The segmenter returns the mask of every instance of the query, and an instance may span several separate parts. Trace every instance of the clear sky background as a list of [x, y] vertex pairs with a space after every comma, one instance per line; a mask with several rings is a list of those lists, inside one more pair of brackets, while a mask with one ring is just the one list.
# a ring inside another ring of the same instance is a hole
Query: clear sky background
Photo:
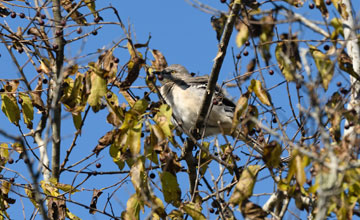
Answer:
[[[103, 0], [96, 2], [98, 9], [111, 5], [117, 9], [122, 20], [131, 31], [135, 43], [145, 43], [151, 34], [150, 48], [160, 50], [166, 58], [169, 64], [182, 64], [191, 72], [201, 75], [208, 74], [211, 70], [217, 51], [217, 43], [216, 34], [210, 23], [211, 16], [193, 7], [183, 0], [157, 0], [107, 1]], [[105, 119], [108, 112], [104, 110], [97, 113], [90, 111], [81, 135], [67, 165], [69, 165], [90, 154], [92, 150], [97, 144], [98, 139], [113, 127], [106, 123]], [[125, 37], [120, 27], [115, 25], [104, 25], [97, 36], [90, 35], [88, 39], [65, 48], [65, 56], [70, 59], [77, 56], [81, 45], [84, 49], [81, 54], [93, 53], [98, 48], [109, 48], [116, 42]], [[114, 175], [104, 175], [93, 177], [82, 186], [86, 192], [76, 193], [70, 197], [75, 201], [89, 205], [92, 197], [92, 191], [86, 191], [95, 188], [99, 189], [116, 183], [125, 177], [124, 173]], [[127, 198], [135, 192], [130, 180], [122, 184], [114, 195], [115, 201], [112, 205], [114, 212], [118, 215], [125, 209]], [[93, 157], [88, 161], [73, 168], [78, 170], [84, 167], [90, 162], [97, 160], [103, 165], [100, 169], [96, 168], [94, 163], [88, 167], [86, 171], [117, 171], [118, 167], [113, 163], [107, 148], [101, 152], [98, 158]], [[285, 84], [270, 91], [275, 107], [282, 107], [278, 114], [285, 119], [290, 114]], [[233, 77], [234, 64], [232, 57], [232, 49], [236, 55], [242, 48], [236, 48], [235, 41], [236, 32], [235, 30], [222, 68], [219, 82]], [[0, 45], [0, 63], [2, 67], [0, 78], [18, 78], [19, 74], [3, 45]], [[62, 145], [62, 159], [72, 140], [75, 131], [72, 122], [71, 116], [63, 110]], [[23, 212], [28, 220], [34, 207], [28, 200], [17, 197], [16, 203], [8, 211], [12, 219], [23, 219]], [[67, 203], [70, 211], [84, 219], [109, 219], [99, 213], [89, 217], [88, 211], [78, 206]], [[267, 89], [285, 81], [278, 68], [274, 67], [275, 74], [271, 76], [264, 72]], [[269, 177], [256, 184], [255, 193], [271, 193], [275, 187]], [[293, 33], [298, 32], [299, 38], [311, 39], [320, 37], [314, 33], [296, 23], [292, 28]], [[0, 112], [0, 128], [11, 134], [18, 134], [17, 128], [8, 121], [4, 114]], [[302, 14], [310, 19], [322, 21], [320, 11], [307, 9], [308, 1], [303, 8], [295, 11]], [[118, 48], [114, 53], [120, 60], [120, 64], [126, 63], [129, 59], [129, 55], [126, 49]], [[29, 178], [26, 168], [22, 160], [8, 167], [18, 171], [27, 178]], [[220, 10], [227, 11], [227, 7], [218, 0], [203, 0], [202, 2]], [[183, 173], [178, 175], [178, 180], [182, 187], [183, 197], [188, 190], [188, 182], [187, 175]], [[98, 203], [98, 208], [102, 209], [108, 196], [114, 191], [116, 187], [105, 190]], [[117, 20], [111, 10], [99, 12], [105, 22]], [[75, 177], [75, 173], [67, 173], [61, 176], [60, 182], [71, 184]], [[8, 18], [1, 18], [2, 22], [6, 22], [14, 29], [21, 21], [18, 17], [14, 19]], [[85, 66], [90, 61], [97, 61], [98, 54], [80, 60], [79, 65]], [[333, 82], [327, 93], [323, 92], [318, 95], [324, 96], [324, 101], [337, 89]], [[25, 183], [23, 179], [8, 171], [2, 171], [5, 178], [15, 177], [19, 183]], [[24, 69], [30, 80], [37, 75], [36, 71], [30, 66]], [[229, 93], [236, 101], [240, 95], [238, 89], [228, 89]], [[244, 73], [249, 59], [243, 56], [241, 63], [242, 73]], [[143, 85], [145, 73], [142, 69], [136, 84]], [[332, 82], [341, 81], [346, 85], [347, 79], [337, 74]], [[268, 197], [264, 196], [253, 199], [253, 202], [263, 204]], [[288, 25], [283, 25], [277, 30], [280, 34], [288, 31]], [[75, 185], [82, 181], [87, 175], [78, 175], [75, 181]], [[211, 168], [211, 172], [216, 175], [219, 169], [215, 162]], [[355, 11], [359, 12], [360, 7], [358, 0], [353, 0]], [[239, 167], [245, 163], [247, 156], [239, 155], [242, 160], [238, 162]], [[251, 59], [253, 52], [252, 44], [248, 49]], [[259, 178], [269, 176], [266, 171], [260, 174]], [[142, 95], [145, 90], [133, 90], [137, 94]], [[84, 27], [84, 32], [91, 31], [94, 27]], [[290, 210], [297, 213], [296, 207], [292, 203]], [[215, 215], [210, 215], [206, 210], [202, 213], [209, 214], [209, 219], [215, 219]], [[156, 177], [153, 182], [160, 186], [160, 180]], [[23, 189], [13, 188], [19, 193], [24, 194]], [[154, 188], [155, 193], [161, 198], [163, 198], [158, 190]], [[33, 11], [24, 10], [24, 13], [34, 15]], [[295, 92], [295, 84], [290, 84], [291, 90]], [[18, 154], [13, 152], [12, 156], [16, 161]], [[0, 142], [9, 141], [0, 136]], [[336, 9], [331, 6], [330, 15]], [[28, 132], [25, 126], [22, 126], [24, 133]], [[254, 74], [254, 78], [259, 79], [259, 75]], [[125, 102], [119, 94], [120, 102]], [[68, 28], [67, 33], [75, 29]], [[170, 212], [173, 208], [168, 208], [166, 212]], [[24, 206], [23, 210], [20, 205], [21, 201]], [[307, 47], [304, 43], [299, 47]], [[22, 56], [18, 56], [20, 60], [24, 60]], [[243, 87], [248, 86], [249, 80]], [[241, 218], [238, 211], [236, 216]], [[29, 137], [30, 144], [34, 145]], [[266, 65], [261, 61], [262, 67]], [[275, 44], [270, 49], [274, 50]], [[148, 56], [153, 59], [149, 52]], [[34, 89], [36, 81], [32, 86]], [[283, 4], [290, 8], [291, 6]], [[275, 64], [274, 60], [271, 64]]]

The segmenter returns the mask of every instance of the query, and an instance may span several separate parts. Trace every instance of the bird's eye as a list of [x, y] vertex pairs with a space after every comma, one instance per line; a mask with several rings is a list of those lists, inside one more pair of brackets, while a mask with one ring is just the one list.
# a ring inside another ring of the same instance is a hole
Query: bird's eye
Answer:
[[177, 71], [173, 70], [172, 69], [171, 74], [173, 74]]

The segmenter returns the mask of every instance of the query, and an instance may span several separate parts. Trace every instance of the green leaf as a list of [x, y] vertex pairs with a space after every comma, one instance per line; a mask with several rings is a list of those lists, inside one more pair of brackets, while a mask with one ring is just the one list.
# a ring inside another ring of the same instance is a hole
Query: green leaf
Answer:
[[180, 203], [181, 195], [181, 191], [179, 185], [177, 181], [177, 177], [171, 173], [166, 171], [162, 172], [164, 173], [159, 173], [159, 174], [161, 181], [164, 198], [165, 202], [173, 204], [175, 207], [179, 207]]
[[73, 113], [72, 115], [73, 119], [73, 123], [77, 131], [78, 130], [81, 128], [82, 118], [80, 113], [75, 114]]
[[118, 145], [115, 143], [111, 144], [111, 145], [109, 149], [110, 156], [112, 157], [113, 161], [119, 168], [121, 171], [124, 168], [125, 164], [124, 160], [123, 160], [121, 151], [119, 149]]
[[142, 130], [141, 132], [142, 126], [142, 121], [139, 121], [138, 123], [128, 130], [127, 144], [133, 156], [137, 155], [140, 153], [141, 145], [141, 136]]
[[252, 195], [257, 175], [260, 169], [260, 165], [252, 165], [247, 167], [246, 167], [241, 174], [239, 181], [236, 185], [233, 193], [230, 198], [229, 202], [234, 205], [238, 205], [242, 203], [242, 201], [248, 198]]
[[271, 168], [278, 168], [280, 164], [281, 160], [280, 155], [281, 157], [282, 150], [281, 146], [278, 142], [274, 141], [271, 141], [269, 144], [265, 145], [264, 149], [263, 150], [263, 159], [268, 167]]
[[251, 84], [248, 89], [249, 91], [253, 91], [255, 94], [263, 104], [270, 106], [271, 105], [270, 100], [268, 94], [264, 88], [262, 86], [261, 82], [258, 80], [251, 79]]
[[90, 106], [94, 107], [100, 105], [100, 98], [104, 96], [105, 96], [107, 89], [106, 85], [107, 85], [106, 81], [101, 75], [96, 68], [92, 68], [95, 70], [90, 73], [91, 75], [91, 87], [90, 94], [88, 98], [88, 102]]
[[294, 81], [295, 79], [296, 66], [292, 63], [289, 57], [285, 55], [284, 51], [283, 53], [284, 42], [281, 42], [277, 44], [275, 51], [275, 56], [279, 65], [281, 71], [287, 81]]
[[[3, 158], [0, 161], [0, 165], [3, 166], [6, 164], [9, 158], [8, 144], [7, 143], [3, 143], [1, 144], [0, 145], [0, 158]], [[2, 169], [3, 168], [0, 168], [0, 172]]]
[[334, 73], [334, 67], [333, 63], [327, 55], [323, 53], [315, 47], [310, 45], [310, 52], [315, 62], [317, 68], [319, 72], [320, 76], [322, 80], [322, 84], [324, 89], [327, 90], [328, 88], [328, 86], [333, 77]]
[[7, 181], [3, 180], [2, 181], [1, 192], [4, 194], [8, 194], [10, 191], [11, 187], [11, 183]]
[[192, 217], [192, 219], [197, 220], [206, 220], [206, 218], [201, 212], [201, 205], [199, 208], [197, 204], [190, 202], [189, 203], [183, 204], [182, 203], [181, 209], [186, 213]]
[[13, 123], [16, 125], [18, 125], [20, 118], [20, 112], [19, 107], [16, 100], [12, 95], [8, 94], [2, 94], [1, 96], [2, 100], [2, 104], [1, 106], [2, 110], [11, 123]]
[[150, 193], [148, 188], [147, 175], [145, 171], [144, 163], [143, 158], [138, 158], [136, 162], [131, 167], [130, 172], [131, 180], [137, 193], [140, 199], [141, 198], [142, 198], [144, 195], [146, 199], [149, 198]]
[[24, 122], [27, 126], [28, 128], [32, 128], [33, 123], [32, 122], [34, 115], [34, 111], [32, 103], [31, 98], [25, 93], [20, 92], [19, 95], [19, 99], [20, 97], [23, 101], [21, 102], [22, 112], [24, 120]]
[[138, 198], [137, 194], [133, 194], [128, 200], [127, 202], [126, 213], [123, 214], [122, 217], [125, 217], [121, 219], [129, 220], [140, 219], [139, 213], [140, 215], [140, 209], [142, 210], [144, 209], [144, 205], [142, 201]]
[[237, 47], [240, 47], [248, 40], [249, 36], [249, 31], [248, 27], [244, 24], [242, 23], [240, 26], [240, 28], [236, 36], [236, 43]]

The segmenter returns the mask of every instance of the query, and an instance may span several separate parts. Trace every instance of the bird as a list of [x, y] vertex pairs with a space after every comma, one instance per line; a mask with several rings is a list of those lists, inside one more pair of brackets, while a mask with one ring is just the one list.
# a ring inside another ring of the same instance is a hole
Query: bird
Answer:
[[[192, 76], [186, 68], [179, 64], [172, 64], [161, 71], [157, 72], [161, 86], [159, 90], [161, 95], [167, 104], [172, 108], [175, 124], [182, 127], [182, 130], [189, 131], [195, 126], [206, 91], [209, 76]], [[205, 137], [214, 136], [218, 134], [231, 135], [232, 122], [236, 105], [234, 103], [227, 95], [226, 91], [221, 88], [217, 84], [212, 100], [211, 110], [204, 124], [200, 129], [199, 133]]]

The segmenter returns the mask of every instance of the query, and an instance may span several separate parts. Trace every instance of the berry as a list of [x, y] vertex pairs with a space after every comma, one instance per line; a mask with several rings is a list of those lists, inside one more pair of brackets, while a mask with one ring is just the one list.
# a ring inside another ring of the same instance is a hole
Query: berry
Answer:
[[15, 179], [13, 177], [8, 180], [12, 183], [15, 182]]
[[343, 86], [341, 89], [340, 87], [340, 92], [345, 95], [348, 93], [348, 89], [347, 91]]
[[46, 19], [46, 15], [44, 14], [42, 14], [40, 15], [41, 19]]
[[349, 124], [346, 124], [344, 127], [346, 130], [350, 128]]
[[215, 211], [214, 208], [209, 208], [209, 212], [212, 213], [216, 212]]
[[101, 18], [100, 17], [96, 17], [95, 19], [94, 17], [94, 22], [96, 23], [100, 22]]
[[19, 16], [21, 19], [25, 18], [25, 14], [24, 13], [20, 13]]
[[299, 83], [296, 84], [296, 89], [300, 89], [301, 88], [301, 84]]
[[95, 30], [91, 33], [96, 36], [98, 34], [97, 30]]
[[57, 50], [59, 46], [56, 44], [54, 44], [53, 47], [54, 50]]
[[326, 2], [324, 2], [328, 5], [331, 5], [331, 0], [326, 0]]
[[101, 168], [101, 163], [97, 163], [96, 166], [96, 168]]
[[273, 118], [272, 122], [274, 123], [278, 123], [277, 122], [276, 118]]
[[18, 51], [20, 54], [24, 52], [24, 49], [23, 48], [19, 48]]
[[45, 78], [42, 80], [43, 84], [47, 84], [48, 83], [48, 79]]
[[0, 94], [1, 93], [5, 92], [5, 89], [1, 88], [0, 90]]
[[18, 103], [21, 104], [23, 103], [23, 99], [19, 97], [18, 99]]
[[226, 0], [220, 0], [221, 3], [226, 3]]
[[37, 68], [37, 72], [40, 73], [42, 72], [42, 69], [41, 68]]
[[37, 17], [40, 17], [41, 15], [40, 11], [37, 11], [36, 14]]
[[150, 176], [151, 179], [153, 179], [157, 176], [153, 173], [151, 173]]
[[325, 51], [328, 51], [330, 49], [329, 45], [324, 45], [324, 47], [323, 47]]
[[242, 58], [241, 57], [241, 54], [237, 54], [236, 57], [238, 59]]
[[119, 63], [119, 58], [115, 57], [117, 58], [114, 58], [114, 62], [117, 63]]
[[191, 74], [190, 72], [190, 74], [193, 78], [196, 74], [192, 72]]
[[163, 75], [158, 75], [158, 78], [161, 82], [164, 78], [163, 77]]
[[141, 136], [142, 139], [145, 135], [142, 131]]
[[55, 34], [56, 34], [56, 37], [60, 37], [63, 33], [63, 31], [59, 30], [57, 30]]
[[243, 54], [244, 56], [248, 56], [249, 54], [249, 52], [248, 51], [244, 51]]
[[10, 15], [11, 18], [16, 18], [16, 13], [14, 12], [13, 11]]
[[112, 93], [108, 93], [107, 96], [108, 99], [112, 98]]
[[45, 23], [41, 18], [39, 21], [39, 25], [43, 26]]
[[13, 158], [9, 158], [8, 161], [9, 164], [13, 164], [14, 162]]
[[335, 84], [339, 87], [343, 86], [342, 85], [342, 83], [340, 81]]
[[245, 44], [245, 46], [250, 46], [250, 42], [248, 41], [246, 41]]
[[314, 9], [315, 6], [312, 2], [310, 5], [309, 3], [309, 8], [312, 9]]
[[269, 72], [270, 75], [273, 75], [274, 74], [274, 70], [270, 69]]
[[77, 28], [76, 32], [79, 34], [83, 33], [82, 32], [82, 30], [80, 26], [79, 28]]

